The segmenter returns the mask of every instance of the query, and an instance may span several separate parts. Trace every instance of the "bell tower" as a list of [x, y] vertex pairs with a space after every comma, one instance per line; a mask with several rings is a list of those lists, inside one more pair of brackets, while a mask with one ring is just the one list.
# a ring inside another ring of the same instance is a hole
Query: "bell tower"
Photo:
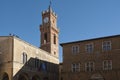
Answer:
[[59, 37], [58, 39], [59, 29], [57, 27], [57, 16], [53, 11], [51, 7], [51, 2], [48, 9], [48, 10], [42, 12], [42, 24], [40, 26], [41, 37], [40, 35], [41, 39], [41, 44], [40, 48], [48, 52], [52, 55], [58, 58], [59, 54]]

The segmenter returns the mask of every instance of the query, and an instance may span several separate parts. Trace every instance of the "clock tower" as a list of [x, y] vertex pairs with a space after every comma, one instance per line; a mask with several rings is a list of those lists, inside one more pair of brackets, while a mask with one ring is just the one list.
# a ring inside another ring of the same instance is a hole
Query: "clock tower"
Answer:
[[40, 48], [48, 52], [50, 52], [48, 53], [56, 57], [57, 59], [59, 55], [59, 38], [58, 37], [59, 31], [57, 27], [57, 16], [53, 11], [50, 5], [48, 9], [48, 10], [42, 12], [42, 24], [40, 26], [41, 37], [40, 35], [41, 39], [41, 44]]

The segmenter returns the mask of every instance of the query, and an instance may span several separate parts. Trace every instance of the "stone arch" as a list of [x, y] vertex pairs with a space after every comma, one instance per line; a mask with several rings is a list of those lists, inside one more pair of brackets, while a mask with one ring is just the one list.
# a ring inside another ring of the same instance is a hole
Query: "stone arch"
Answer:
[[97, 74], [93, 74], [90, 79], [91, 80], [105, 80], [103, 76], [101, 74], [95, 73]]
[[4, 73], [2, 79], [3, 80], [9, 80], [9, 77], [7, 73]]
[[43, 80], [48, 80], [48, 77], [44, 77]]
[[32, 80], [41, 80], [39, 76], [36, 75], [32, 77]]
[[18, 80], [29, 80], [29, 78], [27, 74], [23, 73], [19, 75]]

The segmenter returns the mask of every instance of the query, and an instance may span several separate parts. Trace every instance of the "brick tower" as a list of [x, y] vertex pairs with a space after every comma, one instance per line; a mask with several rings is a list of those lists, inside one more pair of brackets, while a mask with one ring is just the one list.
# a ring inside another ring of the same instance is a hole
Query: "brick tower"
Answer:
[[58, 37], [59, 31], [57, 27], [57, 16], [53, 11], [51, 7], [51, 4], [48, 9], [48, 10], [42, 12], [42, 24], [40, 26], [41, 37], [40, 35], [41, 39], [41, 47], [40, 48], [48, 52], [52, 55], [58, 58], [59, 52], [59, 45], [58, 47], [59, 43], [58, 45], [59, 42]]

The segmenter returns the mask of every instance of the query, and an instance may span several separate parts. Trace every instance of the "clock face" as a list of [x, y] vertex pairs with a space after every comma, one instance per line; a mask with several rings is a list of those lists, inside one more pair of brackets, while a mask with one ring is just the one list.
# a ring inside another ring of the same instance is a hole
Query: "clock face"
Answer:
[[47, 23], [49, 20], [49, 18], [47, 17], [44, 18], [44, 23]]

